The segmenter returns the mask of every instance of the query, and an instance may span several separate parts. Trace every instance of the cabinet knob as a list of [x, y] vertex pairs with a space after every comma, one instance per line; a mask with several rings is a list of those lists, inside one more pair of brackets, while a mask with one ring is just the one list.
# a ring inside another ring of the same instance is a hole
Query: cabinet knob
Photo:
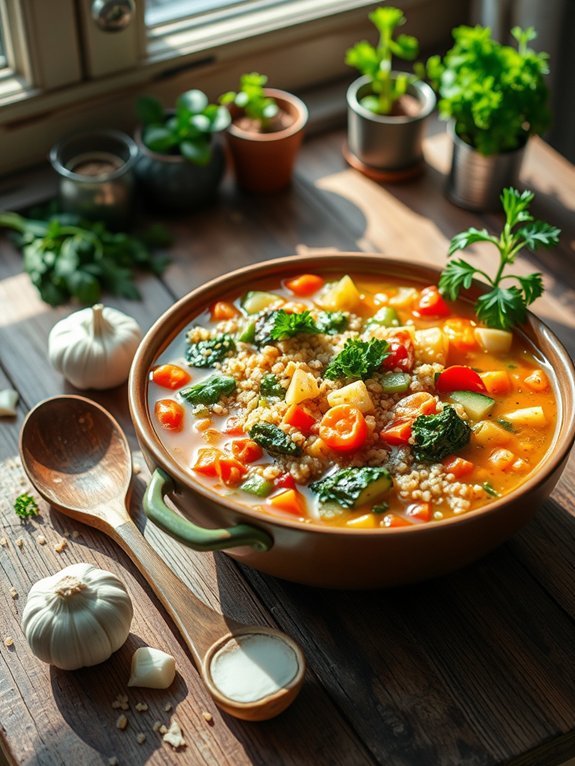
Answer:
[[93, 0], [91, 8], [91, 15], [98, 28], [106, 32], [116, 32], [125, 29], [130, 23], [133, 17], [135, 9], [135, 5], [133, 0]]

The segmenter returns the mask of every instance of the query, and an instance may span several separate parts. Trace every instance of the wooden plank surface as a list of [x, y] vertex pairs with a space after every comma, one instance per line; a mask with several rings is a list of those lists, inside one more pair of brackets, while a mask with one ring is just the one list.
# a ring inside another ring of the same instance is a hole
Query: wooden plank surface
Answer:
[[[310, 666], [301, 697], [283, 716], [264, 724], [244, 724], [218, 712], [199, 682], [192, 663], [163, 610], [127, 557], [101, 535], [42, 506], [42, 518], [22, 527], [11, 510], [12, 500], [28, 486], [16, 457], [18, 432], [25, 412], [44, 397], [74, 390], [47, 365], [46, 352], [48, 331], [70, 308], [52, 310], [42, 304], [21, 269], [21, 258], [5, 240], [0, 244], [0, 387], [15, 386], [22, 396], [17, 419], [0, 421], [0, 525], [9, 545], [0, 548], [2, 638], [13, 636], [13, 649], [0, 644], [0, 736], [11, 761], [20, 764], [104, 764], [115, 754], [120, 763], [259, 764], [383, 764], [393, 766], [527, 764], [552, 766], [575, 754], [575, 592], [573, 569], [575, 553], [575, 468], [572, 459], [558, 487], [532, 523], [500, 549], [459, 573], [428, 583], [387, 592], [325, 592], [276, 580], [245, 568], [222, 554], [199, 554], [182, 547], [144, 521], [139, 506], [147, 477], [129, 419], [125, 387], [93, 395], [123, 424], [141, 471], [136, 478], [132, 512], [145, 535], [198, 596], [236, 619], [281, 627], [302, 643]], [[424, 178], [399, 186], [381, 187], [346, 167], [341, 154], [344, 132], [320, 136], [304, 144], [293, 189], [265, 199], [239, 194], [228, 177], [217, 206], [167, 223], [175, 238], [170, 251], [173, 262], [162, 279], [141, 278], [142, 303], [107, 299], [148, 327], [177, 297], [214, 276], [255, 261], [287, 255], [303, 248], [378, 251], [417, 262], [444, 264], [448, 239], [467, 225], [497, 227], [498, 216], [476, 216], [453, 206], [441, 195], [449, 151], [443, 131], [435, 127], [425, 147], [429, 166]], [[33, 580], [82, 559], [112, 570], [125, 580], [135, 603], [135, 617], [128, 643], [101, 667], [68, 673], [47, 667], [31, 656], [19, 626], [25, 596]], [[547, 291], [536, 307], [574, 354], [575, 226], [571, 202], [575, 197], [575, 171], [541, 141], [532, 142], [523, 177], [537, 193], [536, 213], [565, 228], [561, 246], [551, 253], [525, 257], [519, 268], [544, 272]], [[179, 674], [173, 687], [165, 692], [130, 691], [129, 729], [118, 732], [111, 704], [118, 693], [125, 693], [130, 654], [142, 643], [161, 647], [175, 655]], [[154, 720], [167, 721], [172, 715], [180, 722], [189, 745], [176, 754], [153, 731]], [[58, 555], [52, 545], [69, 533], [67, 550]], [[479, 262], [489, 264], [489, 251], [477, 248]], [[137, 701], [148, 702], [149, 712], [135, 712]], [[204, 709], [215, 715], [211, 726], [201, 717]], [[141, 746], [134, 736], [141, 730], [147, 739]], [[46, 546], [37, 545], [38, 535], [46, 536]]]

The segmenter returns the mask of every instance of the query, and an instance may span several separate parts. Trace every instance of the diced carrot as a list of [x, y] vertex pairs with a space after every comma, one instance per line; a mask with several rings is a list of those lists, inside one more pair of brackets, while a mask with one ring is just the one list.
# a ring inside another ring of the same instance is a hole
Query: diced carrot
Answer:
[[416, 418], [421, 415], [427, 415], [435, 413], [436, 409], [436, 399], [432, 394], [425, 392], [419, 392], [409, 395], [401, 399], [394, 407], [394, 413], [398, 419], [403, 419]]
[[532, 390], [536, 392], [541, 392], [546, 391], [549, 387], [548, 379], [545, 373], [540, 369], [535, 369], [531, 374], [524, 378], [524, 383]]
[[244, 475], [247, 471], [246, 467], [234, 458], [225, 455], [221, 450], [214, 448], [202, 448], [198, 450], [198, 456], [196, 462], [192, 467], [194, 471], [210, 477], [218, 477], [227, 485], [234, 486], [240, 483]]
[[233, 456], [243, 464], [253, 463], [262, 457], [264, 451], [256, 442], [251, 439], [246, 438], [244, 439], [236, 439], [231, 442], [231, 449]]
[[511, 466], [517, 458], [513, 452], [504, 448], [498, 448], [491, 453], [488, 459], [488, 463], [499, 470], [504, 471], [511, 467]]
[[449, 318], [444, 321], [443, 330], [448, 337], [451, 345], [457, 350], [462, 352], [466, 352], [477, 348], [477, 341], [475, 335], [475, 329], [470, 320], [459, 318]]
[[191, 379], [190, 374], [179, 366], [172, 364], [163, 364], [156, 368], [152, 373], [152, 378], [153, 382], [162, 387], [175, 390], [188, 383]]
[[303, 434], [307, 436], [311, 431], [312, 426], [316, 423], [316, 419], [308, 413], [300, 406], [297, 404], [292, 404], [286, 412], [283, 418], [283, 423], [290, 425], [298, 429]]
[[303, 274], [285, 282], [287, 288], [297, 296], [305, 297], [313, 294], [319, 290], [324, 284], [324, 279], [318, 275], [312, 274]]
[[391, 445], [400, 445], [407, 444], [412, 432], [412, 419], [407, 420], [399, 420], [394, 422], [385, 429], [381, 431], [380, 436], [382, 440]]
[[219, 321], [232, 319], [240, 314], [240, 313], [232, 303], [227, 301], [219, 301], [210, 306], [210, 313], [212, 321]]
[[305, 500], [301, 494], [294, 489], [288, 489], [280, 493], [271, 497], [267, 498], [266, 503], [276, 510], [281, 510], [300, 517], [306, 515], [306, 507]]
[[421, 503], [413, 503], [408, 506], [406, 510], [406, 515], [424, 522], [428, 522], [431, 517], [431, 507], [430, 503], [425, 502]]
[[211, 418], [202, 418], [195, 421], [193, 429], [201, 433], [211, 428], [212, 424]]
[[320, 423], [319, 435], [329, 448], [338, 452], [350, 452], [358, 450], [365, 444], [368, 434], [368, 428], [364, 415], [357, 407], [346, 404], [339, 404], [327, 410]]
[[447, 473], [452, 473], [456, 478], [460, 478], [471, 473], [474, 469], [474, 463], [458, 456], [453, 455], [443, 459], [443, 465]]
[[224, 432], [232, 436], [240, 436], [245, 433], [244, 429], [239, 423], [236, 417], [229, 417], [224, 427]]
[[172, 399], [162, 399], [155, 402], [154, 413], [156, 418], [162, 427], [167, 430], [178, 432], [182, 430], [184, 419], [184, 407], [179, 403]]
[[505, 395], [511, 391], [512, 387], [511, 381], [508, 374], [505, 370], [500, 370], [498, 371], [490, 371], [478, 374], [479, 375], [485, 386], [487, 393], [491, 396]]
[[411, 526], [412, 522], [409, 521], [405, 518], [394, 513], [390, 513], [385, 515], [382, 522], [382, 526], [390, 528], [391, 527], [400, 527]]
[[346, 526], [350, 528], [369, 529], [373, 529], [378, 528], [380, 523], [377, 514], [369, 513], [351, 519], [346, 522]]

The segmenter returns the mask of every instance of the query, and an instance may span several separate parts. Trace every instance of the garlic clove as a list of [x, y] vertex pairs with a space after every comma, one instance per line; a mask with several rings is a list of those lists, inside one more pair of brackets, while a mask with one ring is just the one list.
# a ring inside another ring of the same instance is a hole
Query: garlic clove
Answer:
[[17, 413], [16, 407], [19, 397], [18, 392], [12, 389], [0, 390], [0, 417], [5, 416], [15, 416]]
[[172, 656], [158, 649], [151, 647], [140, 647], [134, 653], [132, 657], [130, 678], [127, 685], [150, 688], [166, 689], [173, 683], [176, 673], [175, 660]]

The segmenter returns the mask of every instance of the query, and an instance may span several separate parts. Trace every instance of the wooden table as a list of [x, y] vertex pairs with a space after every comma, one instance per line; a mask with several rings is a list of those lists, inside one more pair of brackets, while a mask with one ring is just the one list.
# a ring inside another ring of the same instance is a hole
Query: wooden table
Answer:
[[[553, 765], [575, 755], [575, 464], [571, 461], [556, 491], [528, 527], [482, 561], [446, 578], [388, 592], [325, 592], [276, 580], [240, 566], [223, 554], [198, 554], [179, 546], [144, 520], [139, 505], [147, 477], [128, 416], [126, 387], [92, 396], [115, 414], [127, 432], [141, 473], [135, 477], [133, 513], [146, 536], [187, 583], [205, 602], [239, 620], [279, 626], [302, 644], [310, 667], [301, 697], [283, 716], [263, 724], [245, 724], [221, 714], [203, 689], [193, 665], [164, 611], [129, 559], [102, 535], [63, 517], [41, 503], [41, 518], [23, 527], [11, 509], [15, 495], [29, 488], [16, 455], [19, 429], [26, 411], [41, 399], [72, 390], [46, 362], [49, 328], [71, 308], [53, 310], [41, 303], [22, 268], [19, 253], [4, 239], [0, 247], [0, 388], [15, 387], [21, 396], [18, 418], [0, 422], [0, 518], [7, 545], [0, 548], [2, 579], [0, 606], [2, 639], [11, 635], [15, 644], [8, 648], [0, 641], [0, 734], [9, 762], [74, 766], [105, 763], [115, 755], [120, 764], [276, 764], [423, 766]], [[266, 200], [240, 195], [228, 178], [217, 207], [167, 222], [173, 233], [172, 265], [162, 278], [141, 278], [142, 302], [105, 299], [148, 327], [174, 300], [207, 279], [246, 264], [311, 248], [378, 251], [417, 262], [444, 264], [450, 237], [470, 225], [497, 227], [498, 217], [471, 215], [449, 204], [442, 193], [449, 149], [443, 129], [435, 126], [425, 148], [429, 167], [423, 179], [396, 186], [379, 186], [345, 166], [341, 153], [344, 131], [314, 137], [304, 145], [292, 190]], [[75, 672], [62, 672], [33, 658], [19, 626], [27, 592], [35, 580], [77, 561], [91, 562], [117, 573], [126, 582], [136, 607], [132, 630], [126, 645], [104, 665]], [[575, 353], [575, 221], [571, 206], [575, 196], [575, 170], [538, 139], [529, 148], [523, 181], [537, 192], [535, 214], [563, 228], [561, 246], [536, 256], [521, 256], [521, 269], [543, 271], [547, 289], [536, 310]], [[142, 643], [160, 647], [175, 655], [179, 674], [169, 691], [129, 690], [128, 729], [119, 732], [111, 702], [126, 689], [131, 653]], [[173, 715], [181, 724], [188, 746], [174, 753], [152, 728], [156, 719], [166, 724]], [[59, 555], [53, 547], [64, 535], [69, 546]], [[146, 713], [134, 710], [140, 700], [149, 704]], [[147, 734], [142, 745], [136, 741], [138, 731]]]

